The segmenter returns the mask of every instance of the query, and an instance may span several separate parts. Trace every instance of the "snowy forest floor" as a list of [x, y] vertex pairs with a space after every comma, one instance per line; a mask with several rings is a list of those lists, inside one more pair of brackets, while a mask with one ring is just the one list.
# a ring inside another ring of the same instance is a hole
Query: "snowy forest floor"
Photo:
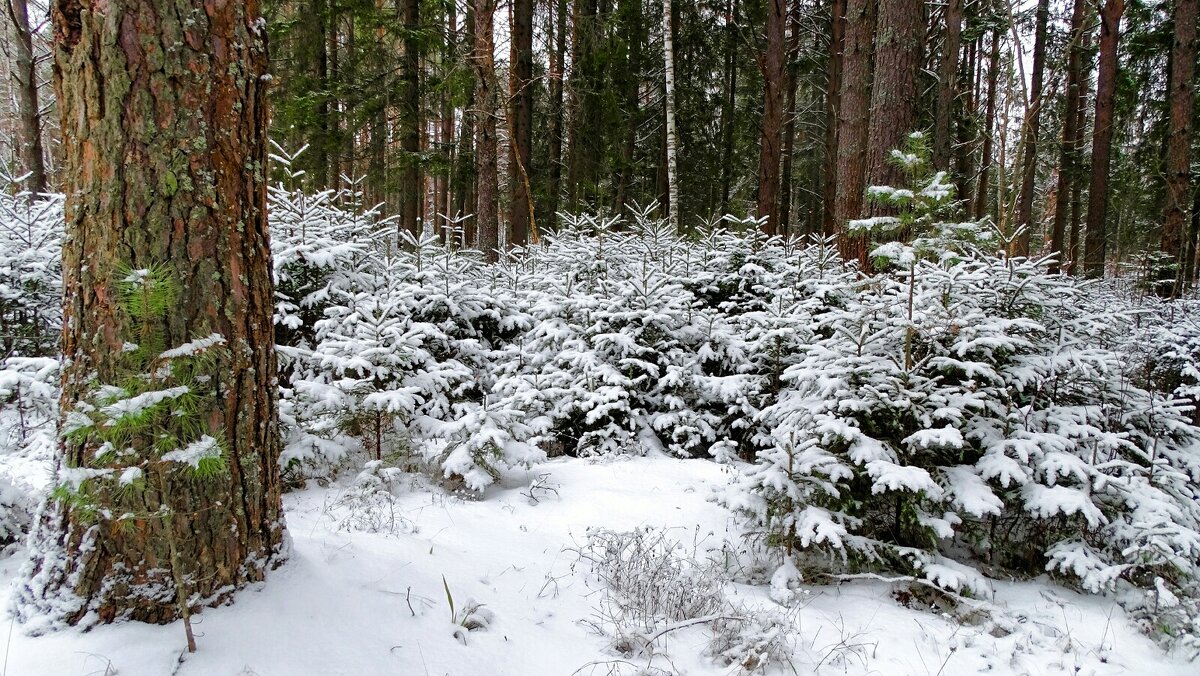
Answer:
[[[736, 674], [739, 666], [722, 666], [707, 655], [709, 626], [695, 625], [667, 632], [655, 641], [653, 656], [622, 657], [594, 627], [605, 627], [604, 591], [579, 555], [592, 528], [624, 531], [641, 527], [662, 528], [696, 559], [721, 561], [740, 540], [739, 523], [709, 497], [727, 483], [729, 469], [709, 461], [646, 457], [603, 462], [559, 458], [507, 476], [477, 501], [460, 499], [414, 475], [405, 475], [395, 498], [358, 499], [353, 474], [328, 486], [311, 485], [284, 497], [293, 546], [292, 558], [260, 587], [242, 592], [232, 606], [204, 610], [197, 619], [199, 651], [181, 661], [183, 628], [126, 623], [82, 633], [72, 630], [34, 638], [11, 626], [4, 629], [4, 676], [114, 674], [123, 676], [194, 675], [447, 675]], [[777, 665], [776, 673], [892, 674], [1194, 674], [1195, 665], [1173, 662], [1135, 629], [1113, 600], [1080, 595], [1046, 582], [996, 583], [987, 620], [963, 624], [917, 602], [900, 605], [894, 584], [864, 579], [835, 586], [806, 585], [787, 615], [796, 624], [790, 664]], [[739, 608], [779, 608], [769, 597], [769, 587], [728, 582], [724, 591]], [[24, 457], [0, 457], [0, 472], [29, 476], [39, 465]], [[17, 550], [0, 561], [4, 581], [17, 576], [24, 554]], [[458, 620], [487, 625], [468, 632], [451, 620], [450, 597]], [[546, 490], [530, 492], [529, 485], [540, 478]]]

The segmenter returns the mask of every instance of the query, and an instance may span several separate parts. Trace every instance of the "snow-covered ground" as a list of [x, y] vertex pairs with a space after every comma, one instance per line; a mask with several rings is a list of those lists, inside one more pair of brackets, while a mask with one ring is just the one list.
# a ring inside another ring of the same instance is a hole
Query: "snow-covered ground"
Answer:
[[[203, 610], [197, 621], [199, 651], [180, 661], [184, 641], [182, 627], [126, 624], [28, 638], [19, 627], [4, 627], [3, 676], [118, 674], [122, 676], [195, 675], [413, 675], [734, 674], [739, 667], [719, 665], [706, 655], [709, 628], [701, 624], [667, 632], [655, 642], [654, 656], [622, 657], [595, 631], [603, 592], [577, 554], [592, 527], [618, 531], [644, 527], [663, 528], [699, 558], [720, 557], [722, 548], [739, 541], [738, 525], [726, 509], [708, 498], [728, 481], [729, 470], [710, 461], [649, 457], [599, 463], [562, 458], [507, 477], [478, 501], [461, 500], [414, 478], [404, 478], [396, 499], [353, 504], [352, 477], [328, 487], [315, 486], [284, 496], [294, 549], [291, 559], [262, 586], [242, 593], [233, 606]], [[730, 583], [725, 591], [741, 608], [771, 607], [792, 617], [797, 631], [791, 663], [781, 673], [888, 674], [1194, 674], [1196, 666], [1172, 661], [1130, 624], [1119, 607], [1107, 598], [1082, 596], [1045, 583], [997, 583], [989, 620], [963, 625], [915, 602], [901, 606], [887, 581], [855, 581], [836, 586], [807, 586], [789, 611], [769, 600], [769, 587]], [[469, 632], [453, 621], [447, 589], [460, 621], [474, 603], [483, 605], [474, 615], [485, 627]], [[0, 561], [2, 579], [14, 578], [23, 560], [20, 552]], [[542, 476], [547, 490], [529, 492], [530, 483]]]

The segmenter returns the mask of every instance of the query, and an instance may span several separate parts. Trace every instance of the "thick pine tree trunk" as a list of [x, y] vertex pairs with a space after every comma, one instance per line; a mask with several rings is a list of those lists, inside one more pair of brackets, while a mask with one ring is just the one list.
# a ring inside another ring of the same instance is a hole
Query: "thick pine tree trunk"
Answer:
[[866, 186], [881, 185], [900, 187], [906, 182], [900, 169], [888, 161], [891, 151], [902, 147], [908, 134], [916, 130], [919, 95], [917, 79], [922, 61], [922, 44], [925, 27], [923, 0], [880, 0], [875, 42], [874, 75], [872, 82], [867, 157]]
[[496, 0], [474, 0], [474, 65], [476, 73], [476, 102], [479, 113], [476, 125], [477, 188], [476, 192], [477, 206], [476, 215], [478, 246], [483, 252], [486, 261], [493, 262], [497, 261], [498, 237], [498, 212], [497, 197], [498, 181], [497, 158], [497, 85], [494, 64], [494, 42], [493, 25]]
[[13, 43], [15, 92], [17, 101], [19, 159], [23, 165], [21, 169], [28, 173], [23, 185], [24, 190], [35, 194], [47, 192], [47, 181], [41, 128], [37, 76], [32, 43], [32, 30], [29, 23], [27, 0], [7, 0], [8, 17], [15, 31]]
[[1111, 152], [1116, 81], [1118, 65], [1117, 53], [1120, 21], [1125, 7], [1124, 0], [1105, 0], [1101, 13], [1101, 31], [1099, 45], [1099, 64], [1093, 134], [1092, 169], [1089, 192], [1084, 261], [1084, 273], [1090, 277], [1101, 277], [1104, 272], [1107, 238], [1108, 184], [1111, 167]]
[[547, 203], [545, 214], [540, 220], [549, 223], [556, 221], [560, 198], [563, 159], [562, 154], [565, 121], [564, 92], [564, 76], [567, 24], [566, 0], [552, 0], [554, 8], [554, 26], [557, 31], [554, 37], [549, 79], [550, 116]]
[[1021, 188], [1018, 198], [1016, 224], [1018, 228], [1023, 228], [1017, 236], [1014, 254], [1020, 256], [1029, 256], [1033, 224], [1032, 206], [1034, 198], [1038, 145], [1039, 139], [1049, 11], [1049, 0], [1038, 0], [1036, 12], [1036, 22], [1029, 107], [1026, 112], [1022, 163]]
[[[99, 383], [117, 382], [123, 371], [123, 345], [139, 336], [120, 300], [118, 269], [162, 267], [181, 289], [175, 307], [152, 327], [172, 346], [215, 332], [225, 337], [228, 350], [218, 353], [212, 375], [217, 405], [197, 416], [224, 445], [228, 474], [202, 481], [186, 475], [169, 477], [174, 519], [147, 519], [128, 529], [110, 520], [89, 521], [83, 511], [61, 503], [48, 510], [34, 537], [33, 577], [18, 594], [22, 615], [48, 611], [70, 622], [106, 622], [121, 618], [163, 623], [177, 618], [178, 608], [162, 599], [175, 597], [169, 542], [178, 546], [176, 573], [190, 581], [186, 593], [206, 605], [228, 600], [237, 588], [261, 579], [284, 558], [286, 538], [280, 500], [278, 416], [272, 318], [273, 296], [265, 204], [267, 55], [258, 2], [177, 2], [172, 13], [153, 0], [113, 0], [84, 7], [76, 0], [56, 0], [52, 7], [55, 47], [54, 75], [63, 132], [67, 236], [64, 241], [63, 411], [70, 411]], [[155, 513], [163, 504], [158, 491], [145, 489], [107, 497], [113, 513]], [[64, 439], [60, 462], [67, 467], [88, 467], [94, 458], [95, 442]]]
[[509, 81], [510, 87], [511, 172], [512, 176], [510, 210], [510, 246], [523, 246], [528, 242], [533, 213], [531, 164], [532, 152], [533, 97], [533, 0], [513, 0], [512, 9], [513, 20], [510, 50], [511, 68]]
[[1169, 84], [1169, 101], [1170, 109], [1166, 164], [1166, 201], [1164, 207], [1164, 222], [1161, 238], [1161, 250], [1171, 257], [1175, 265], [1175, 282], [1172, 292], [1175, 296], [1181, 293], [1187, 281], [1185, 255], [1187, 248], [1184, 242], [1191, 188], [1190, 173], [1193, 100], [1195, 96], [1194, 81], [1197, 32], [1197, 0], [1176, 0], [1174, 12], [1174, 34], [1171, 55], [1171, 74]]
[[845, 20], [845, 46], [842, 58], [841, 86], [837, 122], [837, 187], [834, 212], [834, 220], [839, 233], [838, 244], [840, 253], [844, 258], [857, 260], [865, 264], [867, 252], [865, 237], [847, 232], [848, 221], [861, 217], [865, 186], [867, 145], [871, 90], [871, 54], [874, 32], [873, 0], [847, 0]]
[[762, 228], [767, 235], [780, 233], [780, 163], [782, 155], [781, 146], [785, 104], [785, 89], [787, 82], [785, 66], [786, 58], [785, 30], [787, 18], [787, 0], [766, 0], [766, 47], [759, 60], [764, 82], [763, 113], [761, 127], [757, 201], [756, 215], [760, 218], [767, 218]]

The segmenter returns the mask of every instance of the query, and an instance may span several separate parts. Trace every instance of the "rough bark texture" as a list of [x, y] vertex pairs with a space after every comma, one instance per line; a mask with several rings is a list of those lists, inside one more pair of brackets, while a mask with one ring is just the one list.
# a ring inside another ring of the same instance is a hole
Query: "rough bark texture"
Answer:
[[845, 23], [845, 46], [842, 58], [842, 74], [837, 123], [837, 188], [834, 212], [834, 218], [839, 234], [838, 243], [841, 256], [866, 263], [866, 237], [849, 234], [847, 230], [848, 221], [861, 216], [865, 188], [866, 158], [871, 89], [870, 59], [874, 32], [874, 19], [871, 0], [847, 0]]
[[529, 238], [532, 211], [531, 176], [533, 107], [533, 0], [514, 0], [512, 7], [513, 20], [510, 50], [511, 68], [509, 81], [511, 106], [510, 113], [511, 144], [512, 162], [510, 171], [512, 175], [510, 211], [510, 246], [524, 246]]
[[907, 135], [916, 130], [918, 98], [917, 76], [922, 62], [922, 45], [925, 25], [923, 0], [880, 0], [875, 42], [874, 75], [871, 86], [870, 120], [868, 138], [866, 185], [904, 186], [905, 179], [900, 169], [888, 161], [891, 151], [903, 147]]
[[1118, 63], [1117, 54], [1120, 21], [1125, 7], [1124, 0], [1106, 0], [1101, 10], [1101, 30], [1099, 44], [1099, 64], [1093, 134], [1092, 169], [1089, 192], [1084, 262], [1085, 274], [1090, 277], [1103, 276], [1105, 264], [1107, 236], [1106, 227], [1108, 204], [1108, 183], [1111, 166], [1112, 129]]
[[1017, 237], [1014, 254], [1020, 256], [1029, 256], [1033, 224], [1032, 207], [1034, 198], [1038, 145], [1039, 139], [1049, 11], [1049, 0], [1038, 0], [1036, 12], [1036, 22], [1029, 107], [1026, 113], [1022, 163], [1021, 188], [1018, 198], [1016, 222], [1017, 228], [1024, 228]]
[[[935, 170], [944, 171], [948, 169], [951, 160], [953, 143], [951, 126], [957, 87], [958, 59], [960, 48], [963, 17], [962, 0], [949, 0], [945, 12], [945, 36], [942, 55], [938, 71], [938, 83], [933, 144], [933, 165]], [[1039, 0], [1045, 5], [1049, 0]]]
[[1182, 291], [1186, 281], [1184, 259], [1186, 248], [1184, 239], [1190, 196], [1190, 155], [1192, 136], [1192, 113], [1195, 94], [1194, 85], [1197, 27], [1197, 0], [1176, 0], [1174, 12], [1174, 35], [1171, 53], [1171, 75], [1169, 83], [1169, 97], [1170, 113], [1166, 159], [1166, 197], [1161, 243], [1161, 250], [1171, 257], [1175, 265], [1176, 281], [1172, 292], [1176, 295]]
[[[176, 307], [153, 327], [170, 346], [216, 332], [226, 338], [228, 350], [218, 355], [211, 373], [215, 404], [199, 417], [226, 446], [228, 473], [204, 482], [186, 475], [169, 477], [174, 519], [147, 519], [128, 529], [108, 520], [89, 521], [84, 511], [62, 504], [47, 511], [35, 537], [34, 577], [19, 593], [18, 606], [61, 614], [66, 622], [106, 622], [121, 618], [163, 623], [177, 618], [168, 541], [177, 542], [188, 593], [206, 604], [227, 601], [238, 587], [260, 579], [283, 559], [286, 539], [280, 501], [278, 414], [272, 320], [273, 298], [265, 205], [266, 138], [265, 75], [267, 56], [257, 2], [116, 0], [84, 6], [77, 0], [57, 0], [52, 7], [55, 47], [54, 80], [60, 104], [67, 195], [64, 252], [63, 411], [69, 411], [98, 384], [122, 378], [122, 345], [139, 336], [119, 299], [118, 269], [163, 266], [181, 289]], [[165, 503], [160, 491], [147, 488], [106, 496], [112, 512], [153, 513]], [[68, 467], [88, 466], [94, 459], [95, 442], [64, 440], [61, 461]]]
[[498, 239], [497, 174], [497, 85], [493, 58], [494, 50], [493, 24], [496, 0], [474, 0], [474, 53], [473, 60], [476, 73], [476, 101], [479, 114], [476, 124], [477, 202], [476, 216], [478, 244], [488, 262], [495, 262], [497, 258]]
[[23, 186], [24, 190], [35, 194], [47, 192], [47, 180], [41, 131], [38, 86], [32, 43], [32, 30], [29, 23], [27, 0], [7, 0], [8, 18], [14, 28], [13, 52], [14, 60], [12, 76], [14, 81], [19, 125], [18, 130], [19, 159], [28, 175]]
[[763, 53], [759, 56], [764, 82], [764, 96], [761, 129], [756, 213], [759, 218], [767, 218], [762, 228], [769, 236], [779, 232], [780, 163], [782, 155], [781, 145], [785, 102], [785, 89], [787, 82], [785, 67], [786, 55], [785, 32], [787, 17], [787, 0], [766, 0], [766, 44]]
[[1070, 197], [1073, 183], [1078, 182], [1080, 138], [1078, 110], [1082, 77], [1082, 43], [1085, 20], [1086, 0], [1076, 0], [1072, 13], [1070, 42], [1067, 72], [1066, 110], [1064, 117], [1055, 208], [1050, 236], [1050, 251], [1058, 257], [1058, 261], [1050, 266], [1051, 271], [1057, 271], [1064, 258], [1066, 229], [1070, 213]]

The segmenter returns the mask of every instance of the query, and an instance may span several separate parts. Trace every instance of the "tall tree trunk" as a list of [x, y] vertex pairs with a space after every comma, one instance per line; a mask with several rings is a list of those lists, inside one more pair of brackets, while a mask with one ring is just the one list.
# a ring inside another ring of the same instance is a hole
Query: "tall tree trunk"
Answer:
[[512, 183], [510, 209], [510, 246], [523, 246], [528, 242], [533, 216], [533, 198], [531, 192], [532, 129], [533, 119], [533, 0], [512, 0], [512, 27], [510, 57], [510, 92], [511, 168]]
[[403, 53], [401, 61], [400, 142], [402, 154], [399, 182], [399, 227], [414, 234], [420, 234], [422, 227], [420, 215], [424, 191], [420, 168], [422, 126], [421, 113], [420, 71], [421, 67], [420, 12], [421, 0], [403, 0], [401, 20], [404, 26]]
[[791, 31], [788, 38], [786, 74], [787, 78], [785, 100], [782, 157], [780, 201], [780, 217], [778, 234], [787, 237], [791, 231], [791, 214], [793, 167], [793, 157], [795, 144], [797, 111], [796, 104], [800, 65], [798, 58], [800, 31], [800, 2], [796, 0], [791, 4]]
[[822, 167], [822, 233], [827, 236], [834, 235], [837, 231], [835, 212], [838, 184], [837, 168], [838, 164], [838, 126], [843, 63], [843, 52], [845, 47], [846, 7], [846, 0], [831, 0], [831, 4], [828, 72], [825, 93], [825, 143]]
[[[473, 78], [462, 114], [457, 147], [457, 162], [455, 178], [454, 214], [458, 217], [475, 216], [477, 208], [475, 193], [476, 182], [475, 125], [478, 115], [475, 108], [476, 96], [478, 87]], [[465, 49], [468, 64], [474, 69], [473, 57], [475, 36], [474, 7], [469, 1], [466, 5], [462, 34], [462, 45]], [[463, 221], [462, 245], [466, 247], [475, 246], [477, 239], [476, 218], [471, 218]]]
[[1055, 208], [1051, 233], [1050, 252], [1058, 258], [1050, 267], [1051, 272], [1057, 272], [1064, 258], [1065, 228], [1069, 218], [1071, 185], [1079, 180], [1078, 175], [1080, 162], [1079, 155], [1081, 141], [1078, 123], [1079, 118], [1077, 110], [1080, 103], [1083, 53], [1083, 33], [1086, 21], [1086, 0], [1075, 0], [1072, 13], [1067, 73], [1066, 110], [1064, 115], [1063, 130]]
[[1049, 9], [1049, 0], [1038, 0], [1036, 12], [1036, 22], [1029, 107], [1025, 114], [1021, 189], [1018, 197], [1016, 227], [1022, 229], [1017, 236], [1014, 254], [1020, 256], [1029, 256], [1033, 224], [1032, 208], [1034, 197], [1043, 90]]
[[[949, 0], [945, 13], [945, 35], [942, 55], [938, 71], [938, 83], [933, 144], [933, 166], [935, 170], [944, 171], [949, 169], [953, 147], [952, 128], [953, 112], [957, 89], [958, 65], [963, 17], [962, 0]], [[1039, 0], [1045, 4], [1049, 0]]]
[[7, 0], [7, 15], [14, 29], [14, 68], [12, 74], [17, 98], [19, 159], [28, 175], [24, 182], [23, 189], [33, 194], [45, 193], [47, 189], [47, 176], [45, 167], [41, 125], [36, 67], [33, 52], [32, 29], [29, 23], [27, 0]]
[[781, 144], [785, 102], [784, 91], [786, 84], [786, 55], [785, 30], [787, 19], [787, 0], [766, 0], [766, 45], [759, 57], [764, 83], [763, 112], [761, 126], [757, 203], [756, 211], [757, 217], [766, 219], [762, 227], [766, 234], [773, 235], [780, 231], [780, 211], [779, 207]]
[[874, 36], [874, 17], [873, 0], [847, 0], [845, 20], [845, 47], [842, 58], [841, 84], [837, 125], [837, 187], [834, 216], [839, 233], [838, 243], [841, 256], [867, 264], [867, 246], [865, 236], [847, 231], [848, 221], [861, 217], [864, 194], [871, 93], [871, 53]]
[[[441, 99], [441, 128], [440, 135], [445, 161], [445, 171], [440, 184], [441, 189], [437, 201], [437, 211], [447, 217], [453, 217], [454, 211], [451, 186], [457, 159], [455, 148], [455, 109], [451, 95], [443, 88]], [[457, 13], [456, 2], [449, 2], [446, 7], [446, 39], [442, 54], [443, 70], [448, 73], [454, 68], [458, 38]], [[447, 243], [456, 244], [448, 232], [446, 238]]]
[[497, 159], [497, 133], [498, 89], [494, 65], [494, 40], [493, 25], [496, 0], [474, 0], [475, 49], [473, 59], [476, 76], [476, 102], [479, 115], [476, 126], [477, 188], [477, 203], [476, 220], [478, 232], [478, 245], [488, 262], [496, 262], [498, 251], [498, 217], [497, 194], [498, 182]]
[[[342, 186], [341, 176], [343, 169], [343, 157], [345, 141], [342, 137], [342, 121], [343, 115], [341, 109], [335, 104], [334, 109], [330, 111], [329, 128], [330, 139], [328, 160], [329, 166], [327, 187], [337, 190]], [[331, 91], [339, 85], [340, 72], [339, 25], [339, 12], [330, 10], [327, 17], [328, 25], [326, 32], [327, 74], [327, 85]]]
[[1120, 20], [1125, 8], [1125, 0], [1105, 0], [1101, 13], [1101, 31], [1099, 43], [1099, 61], [1093, 134], [1092, 163], [1087, 220], [1084, 263], [1085, 272], [1090, 278], [1103, 276], [1106, 257], [1108, 202], [1108, 183], [1111, 166], [1111, 149], [1113, 133], [1113, 119], [1118, 62], [1117, 55]]
[[1191, 195], [1190, 165], [1192, 140], [1193, 102], [1195, 96], [1194, 75], [1196, 56], [1197, 0], [1176, 0], [1173, 19], [1174, 27], [1169, 85], [1169, 102], [1170, 108], [1166, 166], [1166, 198], [1160, 248], [1174, 262], [1174, 278], [1173, 295], [1180, 295], [1186, 284], [1184, 257], [1187, 248], [1184, 243], [1188, 207]]
[[[1067, 274], [1079, 275], [1080, 265], [1083, 209], [1082, 202], [1083, 181], [1077, 170], [1070, 184], [1070, 217], [1068, 245], [1068, 251], [1065, 257]], [[1075, 151], [1078, 165], [1083, 162], [1081, 156], [1087, 121], [1087, 103], [1091, 95], [1091, 67], [1086, 58], [1091, 50], [1091, 33], [1085, 30], [1082, 37], [1079, 94], [1076, 106], [1077, 120], [1075, 130]]]
[[675, 93], [675, 80], [672, 17], [672, 0], [663, 0], [663, 13], [662, 17], [664, 44], [666, 129], [668, 200], [668, 210], [671, 226], [674, 232], [681, 234], [678, 197], [677, 140], [674, 97]]
[[996, 132], [996, 120], [997, 86], [1000, 67], [999, 55], [1000, 30], [993, 29], [991, 37], [991, 48], [989, 61], [983, 141], [980, 163], [979, 179], [973, 213], [975, 219], [983, 218], [987, 211], [989, 194], [991, 189], [991, 170], [994, 163], [993, 149]]
[[980, 38], [972, 41], [967, 45], [965, 62], [960, 69], [959, 78], [960, 91], [965, 93], [965, 100], [956, 121], [954, 135], [956, 140], [953, 153], [955, 166], [954, 175], [957, 195], [965, 201], [969, 201], [972, 191], [973, 171], [971, 167], [974, 144], [978, 135], [977, 130], [979, 79], [977, 67]]
[[549, 79], [550, 115], [547, 203], [546, 214], [541, 220], [545, 222], [552, 222], [556, 220], [560, 197], [563, 160], [562, 153], [565, 110], [563, 81], [565, 63], [567, 24], [566, 0], [551, 0], [554, 8], [556, 34], [552, 52]]
[[875, 32], [874, 76], [871, 86], [870, 120], [868, 138], [866, 185], [903, 186], [906, 180], [901, 170], [889, 161], [891, 150], [903, 147], [906, 137], [916, 129], [918, 96], [917, 78], [922, 60], [922, 45], [925, 24], [923, 0], [879, 0], [878, 25]]
[[720, 119], [722, 144], [721, 175], [721, 205], [720, 210], [722, 215], [730, 213], [731, 180], [733, 172], [734, 130], [736, 123], [736, 98], [738, 66], [737, 60], [739, 43], [737, 33], [738, 0], [727, 0], [724, 39], [724, 82], [725, 88]]
[[[163, 592], [214, 604], [229, 600], [236, 589], [261, 579], [284, 558], [285, 529], [280, 499], [280, 446], [272, 309], [274, 305], [266, 212], [266, 50], [257, 1], [179, 3], [180, 12], [164, 12], [153, 0], [116, 0], [84, 6], [76, 0], [56, 0], [52, 6], [55, 48], [54, 78], [63, 133], [67, 236], [64, 240], [64, 363], [61, 409], [66, 416], [100, 384], [129, 378], [125, 344], [141, 340], [147, 327], [172, 347], [211, 333], [222, 335], [227, 349], [211, 351], [214, 362], [196, 383], [203, 431], [220, 441], [227, 462], [225, 475], [202, 480], [181, 471], [163, 478], [157, 489], [102, 490], [103, 510], [94, 518], [71, 501], [59, 501], [46, 510], [34, 536], [38, 543], [31, 576], [18, 593], [18, 615], [45, 612], [71, 623], [127, 619], [163, 623], [179, 617], [179, 605], [161, 602]], [[157, 268], [178, 286], [178, 299], [163, 316], [147, 316], [138, 327], [122, 303], [121, 281], [130, 269]], [[67, 468], [99, 468], [95, 435], [62, 437], [59, 464]], [[128, 448], [139, 449], [121, 464], [153, 463], [161, 451], [157, 434], [135, 431]], [[133, 527], [106, 514], [161, 514], [169, 498], [172, 517], [138, 519]]]

